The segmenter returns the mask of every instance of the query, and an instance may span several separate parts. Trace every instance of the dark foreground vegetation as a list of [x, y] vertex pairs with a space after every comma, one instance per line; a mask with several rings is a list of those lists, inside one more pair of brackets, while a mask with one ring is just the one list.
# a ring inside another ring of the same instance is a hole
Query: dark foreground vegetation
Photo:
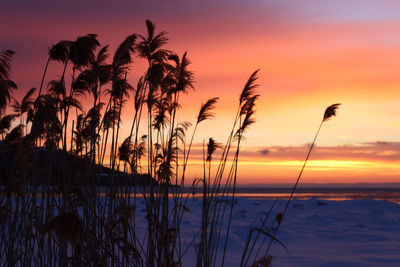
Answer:
[[[256, 90], [257, 70], [250, 76], [239, 96], [237, 109], [233, 114], [232, 126], [224, 146], [208, 136], [208, 143], [203, 144], [203, 176], [193, 181], [192, 188], [202, 188], [202, 210], [201, 227], [189, 244], [181, 241], [182, 219], [189, 210], [184, 204], [191, 195], [183, 190], [191, 150], [196, 131], [202, 122], [213, 117], [213, 110], [219, 98], [212, 98], [203, 103], [193, 124], [176, 120], [180, 107], [180, 96], [194, 89], [194, 79], [187, 53], [180, 56], [164, 48], [168, 40], [165, 32], [157, 32], [153, 23], [146, 20], [146, 33], [127, 36], [112, 55], [107, 45], [101, 46], [95, 33], [79, 37], [74, 41], [64, 40], [50, 47], [39, 87], [30, 89], [21, 100], [15, 99], [12, 92], [17, 88], [10, 75], [13, 50], [0, 51], [0, 175], [2, 187], [0, 197], [0, 265], [43, 266], [207, 266], [224, 265], [228, 246], [234, 203], [239, 153], [245, 132], [254, 121], [255, 104], [259, 96]], [[249, 239], [243, 250], [241, 266], [270, 266], [272, 259], [268, 251], [275, 236], [287, 208], [273, 220], [273, 228], [267, 227], [268, 213], [260, 225], [249, 230]], [[134, 58], [148, 62], [147, 69], [134, 85], [128, 78]], [[133, 106], [129, 135], [121, 137], [121, 116], [129, 98]], [[54, 64], [62, 64], [63, 70], [58, 79], [48, 81], [47, 70]], [[145, 204], [145, 217], [140, 218], [135, 208], [139, 197]], [[183, 263], [184, 256], [189, 246], [195, 250], [196, 258]], [[136, 231], [139, 218], [146, 219], [146, 230]], [[80, 101], [86, 97], [92, 100], [92, 105], [83, 107]], [[263, 256], [253, 256], [257, 246], [265, 252]], [[214, 160], [214, 151], [221, 149], [221, 156]], [[268, 247], [265, 242], [266, 236], [270, 242]]]

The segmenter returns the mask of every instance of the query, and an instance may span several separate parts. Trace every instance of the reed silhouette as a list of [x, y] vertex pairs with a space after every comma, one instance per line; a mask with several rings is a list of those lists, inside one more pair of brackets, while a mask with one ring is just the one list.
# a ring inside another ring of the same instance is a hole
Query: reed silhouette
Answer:
[[[214, 97], [202, 104], [188, 143], [185, 138], [191, 126], [190, 122], [178, 122], [176, 118], [180, 107], [180, 96], [194, 89], [194, 78], [187, 52], [180, 56], [164, 48], [168, 41], [165, 31], [157, 32], [154, 24], [146, 19], [146, 33], [128, 35], [110, 57], [108, 45], [101, 46], [96, 34], [82, 35], [73, 41], [63, 40], [50, 47], [38, 90], [31, 88], [20, 101], [11, 94], [17, 86], [10, 78], [12, 51], [7, 50], [0, 53], [0, 130], [2, 142], [0, 154], [2, 162], [0, 170], [3, 186], [0, 196], [1, 234], [0, 265], [79, 266], [83, 265], [154, 266], [184, 266], [183, 258], [189, 246], [199, 245], [197, 266], [215, 266], [221, 243], [225, 248], [222, 255], [223, 266], [229, 231], [223, 233], [221, 224], [232, 220], [233, 199], [229, 200], [229, 192], [235, 190], [240, 143], [246, 130], [253, 122], [255, 102], [258, 97], [255, 84], [257, 71], [251, 75], [240, 96], [238, 110], [215, 177], [211, 177], [211, 163], [215, 150], [223, 146], [210, 138], [203, 164], [209, 168], [204, 177], [193, 184], [193, 190], [199, 182], [203, 183], [204, 201], [200, 239], [193, 239], [190, 245], [183, 245], [181, 238], [181, 224], [184, 214], [191, 210], [185, 205], [191, 193], [184, 193], [185, 177], [196, 132], [202, 122], [214, 118], [213, 110], [219, 98]], [[121, 117], [128, 99], [133, 96], [134, 112], [129, 136], [121, 137]], [[147, 68], [138, 80], [136, 88], [131, 85], [128, 75], [135, 57], [148, 63]], [[142, 233], [136, 231], [139, 218], [135, 208], [139, 197], [144, 201], [145, 209], [146, 230]], [[46, 83], [48, 70], [54, 64], [62, 64], [61, 76]], [[92, 98], [91, 106], [82, 106], [82, 98]], [[232, 166], [224, 181], [225, 167], [230, 159]], [[228, 155], [231, 148], [237, 149], [232, 159]], [[20, 124], [14, 125], [18, 117]], [[226, 202], [230, 203], [227, 211]]]
[[[184, 188], [197, 129], [206, 121], [215, 118], [214, 110], [220, 98], [214, 96], [202, 104], [191, 129], [192, 123], [178, 120], [181, 95], [194, 89], [194, 76], [188, 54], [179, 55], [164, 48], [168, 41], [166, 31], [157, 32], [154, 23], [146, 19], [146, 31], [144, 35], [135, 33], [128, 35], [112, 54], [107, 45], [101, 45], [96, 34], [79, 35], [74, 41], [63, 40], [50, 47], [39, 86], [31, 89], [19, 100], [11, 93], [18, 87], [11, 79], [11, 62], [14, 52], [10, 50], [0, 51], [0, 180], [2, 187], [0, 193], [0, 266], [82, 266], [86, 265], [117, 266], [185, 266], [190, 263], [184, 261], [187, 250], [194, 249], [196, 257], [193, 264], [197, 266], [225, 266], [233, 216], [240, 150], [246, 133], [254, 121], [256, 103], [259, 97], [257, 89], [258, 70], [252, 73], [241, 91], [232, 127], [223, 145], [207, 135], [208, 143], [203, 143], [203, 177], [195, 179], [188, 193]], [[186, 204], [197, 186], [202, 190], [201, 223], [197, 233], [188, 244], [182, 240], [182, 219], [191, 211]], [[273, 204], [261, 227], [249, 228], [249, 238], [244, 251], [242, 266], [246, 266], [254, 247], [250, 242], [253, 231], [268, 237], [284, 246], [266, 227], [266, 222], [275, 204]], [[128, 103], [132, 103], [133, 113], [131, 117], [129, 136], [121, 136], [121, 117]], [[134, 87], [131, 82], [131, 72], [134, 60], [143, 60], [148, 64]], [[255, 260], [252, 266], [269, 266], [274, 258], [268, 254], [269, 247], [265, 256]], [[63, 66], [59, 77], [48, 79], [48, 70], [54, 63]], [[281, 224], [301, 176], [301, 171], [285, 209], [276, 221]], [[339, 103], [327, 108], [322, 123], [334, 115]], [[143, 201], [144, 215], [137, 210], [138, 201]], [[321, 123], [304, 164], [304, 168], [321, 127]], [[83, 99], [90, 99], [90, 104], [84, 107], [81, 103]], [[218, 160], [215, 151], [220, 149], [220, 156]]]
[[[277, 199], [275, 201], [273, 205], [265, 217], [264, 221], [262, 223], [262, 228], [252, 228], [247, 240], [245, 248], [243, 252], [242, 258], [240, 266], [246, 266], [249, 260], [259, 236], [261, 234], [269, 238], [269, 242], [266, 250], [264, 256], [259, 259], [256, 259], [251, 266], [270, 266], [273, 260], [273, 256], [269, 254], [269, 252], [274, 241], [278, 242], [281, 245], [288, 251], [284, 245], [276, 238], [276, 234], [277, 234], [289, 207], [303, 172], [310, 156], [312, 150], [314, 146], [319, 133], [324, 122], [330, 119], [331, 117], [336, 116], [336, 111], [341, 104], [337, 103], [338, 104], [333, 104], [327, 107], [324, 113], [323, 118], [320, 124], [313, 140], [308, 151], [307, 155], [299, 174], [297, 179], [291, 191], [289, 198], [286, 203], [284, 207], [283, 211], [279, 212], [274, 219], [276, 226], [271, 228], [272, 232], [270, 230], [265, 224], [267, 220], [271, 213]], [[253, 241], [252, 247], [248, 253], [248, 248], [251, 240], [253, 231], [257, 231], [257, 235]], [[260, 244], [264, 245], [264, 241]]]
[[[292, 189], [290, 196], [284, 208], [283, 212], [279, 213], [278, 214], [276, 218], [277, 223], [278, 225], [275, 230], [273, 236], [274, 237], [275, 237], [283, 220], [284, 216], [285, 216], [291, 201], [292, 201], [294, 193], [299, 183], [302, 174], [306, 165], [319, 133], [322, 126], [325, 121], [329, 120], [332, 116], [336, 116], [336, 112], [337, 108], [342, 104], [333, 104], [326, 108], [326, 109], [321, 123], [312, 142], [301, 170], [294, 186]], [[273, 238], [272, 238], [269, 244], [266, 253], [266, 257], [272, 244]]]

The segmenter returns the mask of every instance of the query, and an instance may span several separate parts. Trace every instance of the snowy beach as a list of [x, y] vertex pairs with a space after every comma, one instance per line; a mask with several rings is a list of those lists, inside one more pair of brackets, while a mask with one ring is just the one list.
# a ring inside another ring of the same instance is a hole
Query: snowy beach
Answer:
[[[276, 237], [285, 244], [291, 254], [288, 254], [278, 243], [274, 242], [271, 253], [274, 257], [273, 266], [400, 266], [400, 206], [395, 203], [370, 199], [339, 201], [320, 200], [316, 199], [300, 200], [294, 199]], [[271, 207], [273, 200], [269, 199], [259, 199], [237, 198], [232, 225], [231, 235], [228, 243], [227, 266], [239, 266], [243, 249], [250, 228], [260, 226], [262, 219]], [[189, 198], [187, 205], [191, 212], [185, 212], [182, 228], [185, 242], [189, 243], [196, 234], [200, 224], [201, 208], [201, 198]], [[277, 212], [281, 211], [287, 200], [283, 199], [278, 201], [267, 225], [270, 225]], [[185, 266], [191, 262], [190, 258], [196, 259], [193, 245], [185, 257]], [[259, 256], [262, 257], [265, 250], [261, 250]]]

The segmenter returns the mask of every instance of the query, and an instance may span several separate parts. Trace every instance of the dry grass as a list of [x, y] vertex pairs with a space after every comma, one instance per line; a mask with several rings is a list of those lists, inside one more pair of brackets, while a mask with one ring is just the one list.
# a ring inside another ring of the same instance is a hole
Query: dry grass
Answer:
[[[211, 98], [201, 106], [189, 142], [186, 137], [192, 124], [176, 121], [180, 95], [193, 89], [194, 77], [187, 54], [179, 56], [163, 47], [168, 41], [165, 32], [157, 32], [154, 23], [146, 21], [147, 34], [131, 34], [121, 43], [112, 57], [108, 53], [108, 46], [101, 47], [96, 35], [92, 34], [79, 37], [74, 41], [62, 41], [51, 47], [37, 97], [33, 100], [35, 89], [30, 90], [20, 102], [10, 97], [15, 85], [9, 74], [12, 51], [5, 51], [0, 54], [1, 93], [0, 98], [0, 133], [2, 137], [0, 174], [4, 185], [0, 194], [0, 266], [82, 266], [86, 265], [115, 266], [185, 266], [184, 257], [190, 247], [196, 250], [196, 266], [224, 266], [235, 201], [239, 154], [245, 133], [254, 122], [255, 105], [258, 98], [257, 87], [258, 70], [251, 74], [240, 95], [231, 130], [223, 146], [207, 135], [209, 142], [203, 149], [203, 176], [192, 183], [191, 191], [198, 187], [202, 188], [202, 218], [198, 233], [189, 244], [184, 244], [181, 237], [183, 216], [191, 211], [186, 204], [192, 192], [184, 193], [185, 176], [197, 127], [204, 121], [213, 118], [218, 98]], [[266, 224], [273, 206], [261, 226], [251, 228], [241, 265], [247, 266], [260, 234], [274, 242], [276, 232], [272, 234]], [[134, 99], [134, 112], [129, 136], [121, 137], [121, 117], [127, 101], [132, 95]], [[134, 89], [127, 77], [134, 59], [148, 62], [148, 67]], [[43, 90], [47, 70], [54, 64], [63, 64], [63, 70], [58, 80], [49, 81], [48, 91]], [[266, 254], [253, 261], [253, 266], [270, 266], [274, 257]], [[339, 103], [327, 108], [323, 122], [334, 116]], [[93, 99], [93, 104], [86, 113], [80, 102], [84, 97]], [[145, 215], [135, 210], [139, 201], [144, 201]], [[286, 209], [274, 219], [280, 228]], [[12, 122], [19, 117], [21, 123], [11, 130]], [[138, 230], [140, 220], [145, 220], [145, 229]], [[12, 105], [16, 114], [5, 114]], [[217, 160], [214, 151], [221, 149], [221, 156]], [[212, 161], [217, 161], [217, 168], [212, 171]], [[102, 167], [105, 162], [109, 162], [109, 170]], [[102, 187], [106, 175], [108, 186]], [[253, 231], [257, 232], [256, 238], [252, 239]]]

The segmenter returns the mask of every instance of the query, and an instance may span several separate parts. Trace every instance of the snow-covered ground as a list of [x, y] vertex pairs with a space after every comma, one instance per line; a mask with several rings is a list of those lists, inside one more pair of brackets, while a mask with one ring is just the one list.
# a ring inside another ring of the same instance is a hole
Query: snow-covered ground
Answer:
[[273, 254], [277, 256], [275, 262], [276, 266], [400, 266], [400, 206], [394, 203], [367, 199], [363, 200], [337, 201], [319, 201], [313, 200], [294, 201], [287, 217], [283, 224], [277, 237], [283, 241], [290, 251], [290, 255], [285, 254], [278, 246], [274, 246]]
[[[284, 243], [290, 252], [289, 255], [279, 244], [274, 243], [271, 252], [275, 257], [272, 266], [400, 266], [400, 205], [391, 202], [368, 199], [341, 201], [332, 201], [313, 199], [307, 200], [293, 200], [286, 216], [276, 237]], [[257, 219], [257, 215], [265, 214], [271, 207], [273, 200], [267, 199], [256, 199], [238, 198], [235, 206], [227, 257], [227, 266], [239, 266], [243, 248], [250, 228], [261, 225], [261, 220]], [[188, 242], [192, 239], [200, 225], [201, 199], [191, 198], [187, 205], [191, 211], [186, 213], [182, 224], [184, 241]], [[282, 210], [287, 200], [281, 199], [275, 207], [271, 219], [275, 218], [276, 213]], [[194, 250], [190, 249], [185, 258], [185, 266], [190, 266], [191, 259], [195, 257]]]

